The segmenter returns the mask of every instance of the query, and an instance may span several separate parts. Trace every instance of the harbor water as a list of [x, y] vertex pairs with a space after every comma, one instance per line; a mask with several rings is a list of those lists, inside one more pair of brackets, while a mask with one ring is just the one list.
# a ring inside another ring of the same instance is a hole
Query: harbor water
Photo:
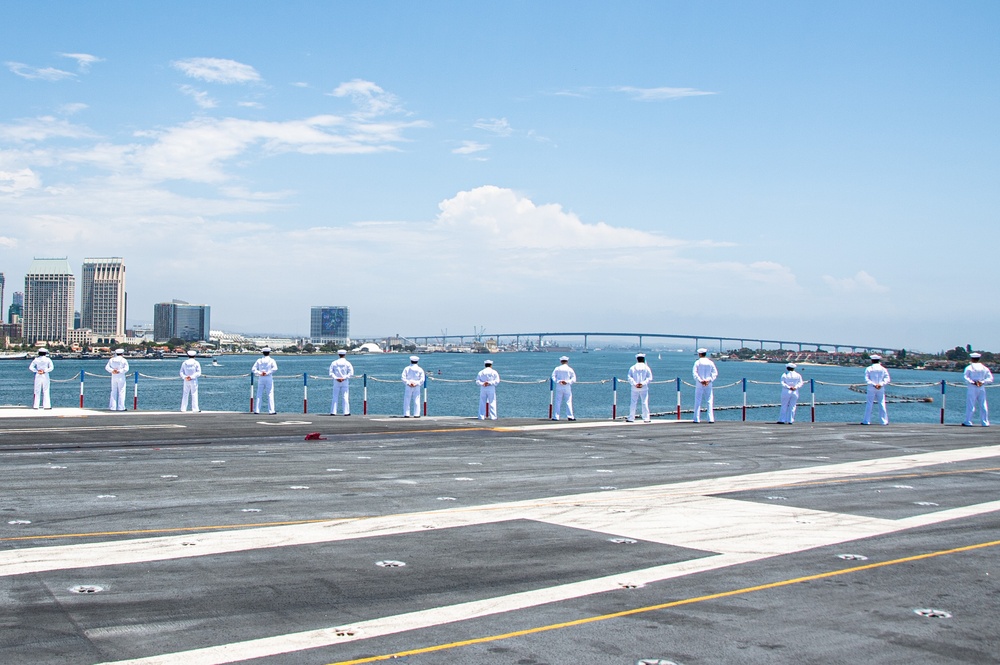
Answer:
[[[549, 378], [561, 354], [538, 352], [492, 354], [422, 353], [420, 363], [427, 373], [428, 416], [476, 417], [480, 390], [473, 380], [488, 356], [502, 378], [497, 390], [498, 414], [502, 417], [548, 417], [550, 389]], [[717, 420], [743, 419], [743, 379], [746, 379], [747, 421], [776, 421], [781, 391], [778, 383], [784, 364], [716, 360], [720, 374], [714, 390]], [[572, 393], [576, 418], [611, 418], [614, 378], [618, 378], [617, 417], [628, 415], [630, 392], [626, 371], [635, 362], [633, 351], [605, 350], [568, 353], [579, 380]], [[864, 408], [864, 394], [848, 387], [864, 383], [864, 368], [800, 364], [798, 370], [807, 383], [800, 391], [797, 422], [810, 421], [810, 379], [814, 380], [817, 422], [860, 422]], [[308, 387], [308, 411], [312, 414], [329, 414], [332, 386], [327, 370], [335, 355], [311, 354], [275, 357], [279, 368], [275, 378], [276, 409], [283, 414], [303, 414], [304, 382]], [[401, 415], [404, 392], [400, 374], [408, 364], [408, 354], [368, 354], [348, 356], [357, 374], [350, 387], [352, 413], [361, 415], [365, 380], [367, 374], [368, 415]], [[940, 419], [942, 379], [950, 384], [962, 384], [961, 373], [891, 369], [890, 400], [916, 400], [888, 404], [890, 422], [937, 423]], [[250, 369], [257, 356], [235, 355], [200, 359], [204, 373], [199, 384], [200, 408], [207, 411], [249, 411], [251, 389]], [[179, 410], [183, 383], [178, 374], [182, 358], [170, 359], [129, 359], [127, 406], [132, 410], [136, 375], [138, 371], [138, 409], [145, 411]], [[676, 418], [677, 378], [681, 378], [682, 417], [690, 420], [694, 394], [691, 367], [696, 357], [689, 353], [653, 351], [646, 356], [655, 378], [650, 388], [650, 410], [660, 418]], [[104, 368], [106, 360], [56, 359], [52, 376], [52, 406], [79, 407], [81, 370], [84, 374], [84, 407], [91, 409], [108, 409], [110, 379]], [[28, 359], [0, 361], [0, 406], [31, 406], [33, 391]], [[957, 385], [946, 385], [946, 423], [959, 423], [964, 415], [966, 389]]]

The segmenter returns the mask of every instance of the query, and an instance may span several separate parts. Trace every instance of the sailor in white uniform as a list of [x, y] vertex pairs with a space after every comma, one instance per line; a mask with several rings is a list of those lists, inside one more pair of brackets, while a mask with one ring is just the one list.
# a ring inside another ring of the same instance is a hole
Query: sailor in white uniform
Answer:
[[628, 370], [628, 377], [631, 388], [631, 399], [630, 412], [627, 422], [633, 422], [636, 414], [637, 403], [641, 403], [641, 413], [643, 422], [650, 423], [650, 413], [648, 399], [648, 387], [653, 378], [651, 370], [645, 362], [645, 354], [639, 353], [635, 355], [637, 362]]
[[799, 393], [799, 389], [804, 385], [804, 381], [802, 377], [796, 370], [796, 366], [793, 362], [786, 365], [786, 372], [781, 375], [780, 382], [782, 386], [780, 414], [778, 424], [793, 424]]
[[180, 377], [183, 379], [183, 388], [180, 412], [187, 412], [189, 398], [192, 412], [199, 412], [198, 389], [198, 380], [202, 373], [202, 369], [199, 361], [195, 357], [198, 352], [192, 349], [187, 352], [188, 357], [181, 365], [179, 372]]
[[253, 374], [258, 377], [255, 407], [255, 413], [260, 413], [260, 409], [263, 395], [266, 395], [268, 399], [268, 414], [275, 414], [273, 376], [277, 370], [277, 363], [270, 355], [271, 350], [268, 346], [261, 349], [263, 356], [254, 363], [252, 370]]
[[334, 380], [330, 415], [337, 415], [338, 404], [343, 403], [343, 415], [350, 416], [349, 389], [350, 380], [355, 375], [353, 366], [346, 358], [346, 350], [342, 349], [338, 351], [338, 359], [332, 362], [329, 369], [329, 374]]
[[126, 393], [127, 374], [129, 370], [129, 363], [125, 357], [123, 349], [117, 349], [106, 365], [105, 370], [111, 374], [111, 385], [109, 405], [109, 410], [116, 411], [122, 411], [126, 410], [126, 405], [125, 401]]
[[713, 384], [718, 376], [718, 371], [713, 361], [707, 357], [707, 349], [700, 347], [697, 351], [699, 357], [693, 366], [692, 373], [695, 381], [694, 418], [695, 423], [701, 422], [700, 417], [701, 403], [706, 402], [708, 423], [714, 423], [714, 403]]
[[496, 395], [496, 386], [500, 381], [500, 377], [497, 371], [492, 367], [494, 361], [490, 360], [484, 360], [484, 369], [478, 373], [476, 380], [481, 389], [478, 415], [478, 419], [483, 420], [487, 417], [493, 420], [497, 420]]
[[964, 370], [964, 379], [967, 385], [967, 402], [964, 420], [962, 424], [966, 426], [972, 426], [972, 421], [975, 410], [979, 410], [980, 421], [982, 426], [989, 426], [988, 406], [986, 396], [986, 385], [993, 383], [993, 376], [989, 368], [980, 361], [981, 353], [975, 352], [970, 354], [971, 364]]
[[54, 366], [52, 361], [48, 356], [48, 352], [46, 348], [39, 348], [37, 357], [29, 364], [29, 371], [34, 372], [34, 395], [33, 408], [37, 410], [41, 406], [45, 409], [51, 409], [50, 396], [50, 380], [49, 375], [52, 371]]
[[420, 392], [426, 376], [425, 372], [419, 365], [419, 357], [414, 355], [409, 358], [411, 364], [404, 369], [402, 373], [402, 380], [404, 384], [404, 417], [408, 418], [411, 417], [411, 406], [413, 407], [412, 411], [413, 417], [419, 418], [421, 414], [420, 399]]
[[568, 364], [569, 358], [565, 356], [561, 356], [559, 364], [552, 373], [551, 378], [554, 388], [554, 405], [552, 419], [558, 422], [563, 403], [565, 402], [568, 420], [575, 421], [572, 402], [572, 385], [577, 379], [575, 372]]
[[867, 399], [862, 425], [870, 425], [873, 404], [877, 402], [879, 411], [879, 417], [883, 425], [888, 425], [888, 419], [886, 405], [885, 387], [891, 380], [887, 369], [880, 364], [881, 356], [877, 354], [870, 356], [872, 363], [865, 371], [865, 379], [867, 386]]

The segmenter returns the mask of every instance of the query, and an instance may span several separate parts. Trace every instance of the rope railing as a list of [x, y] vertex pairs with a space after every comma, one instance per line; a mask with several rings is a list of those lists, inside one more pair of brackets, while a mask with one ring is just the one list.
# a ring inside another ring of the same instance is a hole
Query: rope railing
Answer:
[[[940, 423], [944, 425], [947, 388], [969, 388], [966, 382], [943, 380], [922, 382], [898, 382], [887, 384], [885, 396], [888, 403], [934, 403], [935, 397], [928, 395], [914, 394], [910, 391], [940, 391]], [[800, 390], [809, 392], [812, 423], [816, 421], [816, 407], [866, 404], [864, 399], [854, 400], [836, 399], [817, 402], [817, 388], [843, 388], [864, 395], [869, 387], [863, 382], [840, 383], [812, 379], [805, 382]], [[781, 386], [781, 382], [763, 381], [744, 378], [730, 383], [712, 386], [713, 392], [742, 387], [743, 404], [713, 405], [714, 410], [724, 411], [743, 410], [742, 420], [746, 421], [747, 410], [781, 407], [780, 404], [767, 401], [752, 404], [748, 399], [747, 386]], [[682, 387], [695, 388], [696, 384], [680, 377], [650, 381], [649, 385], [666, 386], [673, 383], [676, 394], [676, 406], [675, 410], [650, 413], [651, 417], [674, 417], [680, 421], [683, 414], [695, 413], [693, 408], [682, 409]], [[303, 384], [303, 413], [308, 413], [308, 380], [333, 382], [333, 376], [302, 374], [273, 375], [272, 381], [288, 382], [301, 380]], [[628, 387], [628, 381], [617, 377], [587, 381], [575, 381], [575, 386], [598, 386], [612, 384], [611, 419], [617, 419], [617, 394], [619, 382]], [[67, 378], [50, 378], [51, 383], [64, 384], [80, 381], [80, 408], [84, 407], [84, 385], [86, 377], [108, 379], [111, 375], [82, 370]], [[351, 379], [363, 382], [364, 414], [368, 414], [368, 382], [399, 385], [401, 377], [362, 374]], [[229, 381], [250, 378], [250, 411], [253, 411], [255, 384], [259, 382], [251, 372], [231, 375], [202, 374], [199, 381]], [[428, 413], [428, 384], [435, 382], [446, 384], [475, 384], [475, 379], [454, 379], [427, 375], [421, 385], [423, 414]], [[133, 410], [139, 410], [138, 391], [140, 378], [145, 381], [180, 382], [181, 376], [155, 376], [136, 371], [131, 373], [134, 389]], [[500, 386], [536, 386], [549, 383], [550, 398], [549, 402], [550, 418], [555, 386], [550, 377], [532, 380], [502, 380]], [[982, 386], [987, 389], [1000, 388], [1000, 384]], [[897, 391], [910, 392], [904, 395]]]

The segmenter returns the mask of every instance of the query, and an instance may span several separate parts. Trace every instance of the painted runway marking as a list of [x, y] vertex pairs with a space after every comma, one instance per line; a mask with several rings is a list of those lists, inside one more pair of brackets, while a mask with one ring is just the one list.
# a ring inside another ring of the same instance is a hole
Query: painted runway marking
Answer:
[[147, 562], [244, 551], [413, 533], [428, 527], [448, 528], [516, 520], [532, 520], [626, 538], [632, 538], [718, 553], [706, 557], [523, 592], [339, 626], [117, 662], [121, 665], [158, 664], [211, 665], [260, 658], [494, 615], [586, 596], [756, 561], [779, 555], [999, 511], [1000, 500], [893, 520], [728, 499], [718, 495], [791, 484], [909, 470], [914, 468], [1000, 456], [1000, 446], [979, 447], [701, 480], [624, 490], [608, 491], [420, 513], [325, 521], [321, 523], [223, 531], [204, 534], [20, 549], [0, 553], [0, 576]]
[[[438, 529], [525, 519], [590, 530], [614, 536], [631, 537], [725, 553], [737, 542], [736, 533], [750, 539], [748, 547], [767, 546], [772, 554], [873, 535], [898, 530], [897, 521], [719, 498], [713, 495], [764, 489], [800, 482], [884, 473], [940, 464], [1000, 456], [1000, 446], [988, 446], [751, 474], [621, 490], [603, 491], [473, 507], [464, 507], [419, 513], [338, 519], [309, 524], [200, 534], [199, 556], [277, 547], [312, 544], [409, 533], [420, 530], [419, 523], [431, 523]], [[158, 561], [196, 556], [180, 544], [186, 537], [166, 537], [29, 548], [0, 552], [0, 577], [52, 570]], [[609, 511], [613, 508], [629, 508], [628, 521]], [[775, 534], [782, 531], [797, 544], [792, 549]], [[730, 529], [725, 511], [740, 515]], [[807, 532], [797, 520], [805, 518], [813, 523]], [[719, 529], [733, 535], [720, 542]]]
[[46, 433], [63, 432], [106, 431], [121, 431], [142, 430], [165, 429], [183, 429], [187, 427], [186, 425], [174, 424], [138, 424], [134, 425], [79, 426], [73, 427], [45, 427], [31, 428], [9, 429], [0, 428], [0, 434]]
[[876, 563], [784, 580], [776, 582], [674, 601], [554, 624], [545, 625], [512, 632], [386, 654], [345, 661], [339, 661], [328, 665], [357, 665], [437, 652], [478, 644], [489, 643], [511, 638], [531, 635], [604, 621], [734, 596], [769, 590], [816, 580], [857, 573], [873, 569], [918, 561], [941, 556], [967, 552], [1000, 545], [1000, 541], [991, 541], [963, 547], [933, 552]]

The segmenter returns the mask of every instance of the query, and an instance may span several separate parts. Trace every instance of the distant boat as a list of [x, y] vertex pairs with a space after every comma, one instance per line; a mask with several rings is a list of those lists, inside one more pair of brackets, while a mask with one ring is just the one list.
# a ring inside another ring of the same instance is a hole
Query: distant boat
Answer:
[[22, 360], [27, 359], [28, 355], [26, 351], [21, 353], [12, 353], [0, 354], [0, 360]]

